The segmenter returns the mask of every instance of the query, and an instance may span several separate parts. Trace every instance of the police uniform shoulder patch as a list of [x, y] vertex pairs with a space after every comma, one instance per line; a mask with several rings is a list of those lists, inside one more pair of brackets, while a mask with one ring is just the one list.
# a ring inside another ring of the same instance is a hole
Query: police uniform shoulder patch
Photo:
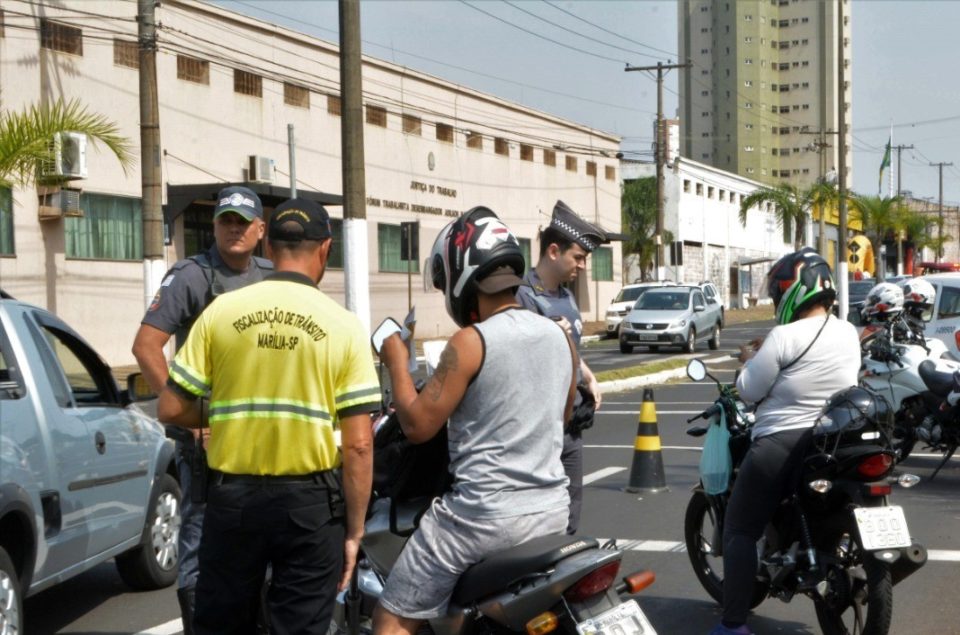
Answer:
[[[167, 281], [165, 279], [165, 284], [162, 284], [160, 289], [158, 289], [152, 301], [148, 308], [147, 312], [152, 312], [159, 308], [163, 286], [167, 286], [166, 283]], [[172, 280], [173, 275], [167, 277]]]

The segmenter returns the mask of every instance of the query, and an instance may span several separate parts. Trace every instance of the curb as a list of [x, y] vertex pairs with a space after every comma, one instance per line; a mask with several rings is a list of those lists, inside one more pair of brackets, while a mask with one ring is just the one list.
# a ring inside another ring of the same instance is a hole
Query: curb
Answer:
[[588, 336], [582, 336], [580, 341], [582, 343], [599, 341], [606, 336], [600, 335], [590, 335]]
[[678, 379], [686, 376], [686, 368], [683, 367], [675, 369], [662, 371], [625, 379], [602, 382], [599, 384], [601, 391], [605, 394], [623, 392], [650, 385], [660, 384], [672, 379]]

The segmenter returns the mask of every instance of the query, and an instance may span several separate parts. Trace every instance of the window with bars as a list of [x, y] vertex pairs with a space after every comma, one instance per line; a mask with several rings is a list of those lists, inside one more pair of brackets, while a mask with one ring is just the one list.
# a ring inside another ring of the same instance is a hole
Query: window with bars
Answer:
[[113, 42], [113, 61], [115, 66], [122, 66], [134, 69], [139, 69], [139, 48], [137, 42], [118, 39], [115, 38]]
[[592, 276], [594, 281], [613, 281], [613, 250], [609, 247], [599, 247], [592, 252]]
[[547, 149], [543, 149], [543, 161], [544, 165], [551, 166], [556, 166], [556, 155], [555, 151]]
[[335, 116], [341, 116], [341, 101], [339, 96], [331, 95], [327, 95], [327, 110], [328, 114]]
[[533, 161], [534, 157], [533, 146], [525, 144], [520, 144], [520, 159], [526, 161]]
[[142, 259], [142, 223], [141, 200], [138, 198], [82, 193], [80, 203], [84, 217], [69, 217], [65, 219], [64, 231], [66, 244], [65, 249], [67, 258], [126, 261]]
[[616, 179], [616, 167], [609, 165], [605, 167], [605, 176], [606, 180], [615, 181]]
[[573, 156], [567, 155], [565, 158], [565, 166], [567, 171], [576, 172], [577, 170], [577, 158]]
[[454, 143], [454, 127], [448, 124], [438, 123], [436, 125], [436, 139], [441, 142], [450, 143]]
[[15, 255], [13, 231], [14, 233], [12, 201], [12, 190], [7, 187], [0, 187], [0, 256], [10, 256]]
[[310, 104], [310, 93], [308, 89], [288, 82], [283, 82], [284, 94], [284, 104], [302, 108], [309, 108]]
[[494, 150], [496, 154], [505, 156], [509, 156], [509, 145], [506, 139], [500, 138], [495, 138], [494, 141], [495, 145]]
[[[408, 273], [408, 261], [402, 258], [401, 247], [401, 235], [402, 229], [400, 225], [378, 224], [378, 254], [379, 272]], [[410, 270], [414, 273], [420, 273], [419, 257], [409, 260]]]
[[597, 176], [597, 166], [596, 162], [590, 161], [586, 161], [586, 172], [587, 176]]
[[82, 40], [82, 29], [42, 18], [40, 24], [41, 47], [50, 50], [83, 56]]
[[483, 139], [481, 134], [476, 132], [471, 131], [467, 131], [466, 136], [466, 143], [467, 147], [472, 149], [483, 150]]
[[402, 129], [404, 133], [419, 136], [422, 134], [422, 123], [420, 117], [410, 114], [402, 114]]
[[343, 223], [342, 219], [334, 218], [330, 218], [330, 224], [332, 235], [332, 239], [327, 262], [327, 267], [334, 269], [343, 269], [344, 265], [343, 252]]
[[385, 108], [380, 106], [370, 105], [366, 105], [366, 123], [372, 125], [385, 128], [387, 127], [387, 112]]
[[234, 92], [237, 93], [255, 97], [262, 97], [262, 77], [246, 71], [234, 69]]
[[183, 55], [177, 55], [177, 78], [196, 83], [209, 84], [209, 62], [204, 60]]

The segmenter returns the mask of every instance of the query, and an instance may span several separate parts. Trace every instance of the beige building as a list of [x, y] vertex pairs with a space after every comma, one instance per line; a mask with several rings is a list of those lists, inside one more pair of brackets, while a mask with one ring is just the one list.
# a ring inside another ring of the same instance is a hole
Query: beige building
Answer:
[[[822, 173], [834, 170], [838, 164], [837, 134], [826, 134], [822, 140], [831, 147], [820, 147], [821, 136], [804, 132], [838, 130], [838, 100], [842, 91], [848, 127], [851, 118], [850, 27], [851, 2], [843, 0], [843, 26], [838, 26], [838, 0], [678, 0], [679, 51], [693, 66], [680, 72], [681, 155], [770, 185], [785, 182], [802, 187], [816, 181]], [[840, 90], [837, 70], [839, 42], [838, 27], [843, 29], [843, 59], [847, 69], [845, 86]], [[851, 154], [847, 153], [848, 183], [852, 183]]]
[[[387, 315], [401, 318], [407, 309], [408, 263], [400, 254], [401, 222], [418, 221], [419, 249], [410, 260], [412, 303], [417, 306], [418, 336], [444, 336], [454, 329], [438, 292], [425, 292], [420, 269], [438, 232], [452, 217], [477, 204], [491, 207], [513, 230], [535, 262], [538, 230], [548, 222], [554, 202], [560, 198], [586, 218], [616, 232], [620, 227], [619, 137], [376, 59], [364, 58], [366, 181], [371, 318], [374, 324]], [[211, 243], [211, 213], [214, 193], [225, 183], [245, 183], [259, 191], [269, 211], [289, 194], [288, 124], [295, 126], [297, 186], [300, 194], [327, 202], [332, 216], [341, 219], [340, 118], [338, 51], [334, 44], [200, 2], [168, 0], [158, 6], [159, 40], [157, 63], [168, 265]], [[43, 198], [34, 187], [0, 191], [0, 287], [14, 296], [51, 309], [80, 331], [112, 364], [131, 363], [130, 345], [145, 307], [143, 273], [139, 166], [124, 173], [111, 154], [87, 145], [84, 178], [66, 181], [66, 189]], [[75, 98], [117, 122], [139, 155], [138, 65], [134, 3], [94, 0], [43, 3], [5, 0], [0, 13], [0, 91], [5, 109], [21, 109], [29, 104]], [[575, 289], [585, 320], [598, 319], [621, 285], [619, 242], [596, 251]], [[341, 226], [335, 219], [335, 243], [323, 290], [343, 301], [343, 257]]]

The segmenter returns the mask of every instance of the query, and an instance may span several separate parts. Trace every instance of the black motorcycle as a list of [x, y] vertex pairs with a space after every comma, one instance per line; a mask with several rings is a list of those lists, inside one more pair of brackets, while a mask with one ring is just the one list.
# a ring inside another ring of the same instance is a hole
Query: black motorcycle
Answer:
[[[892, 415], [883, 398], [859, 386], [842, 391], [831, 398], [814, 427], [810, 448], [804, 459], [795, 491], [784, 499], [757, 545], [759, 558], [751, 605], [755, 607], [769, 596], [788, 602], [799, 593], [813, 599], [819, 624], [825, 635], [846, 634], [887, 635], [892, 613], [892, 587], [920, 568], [927, 561], [926, 549], [911, 540], [902, 508], [887, 503], [895, 481], [908, 488], [920, 480], [913, 475], [891, 476], [896, 457], [891, 445]], [[699, 360], [691, 360], [686, 373], [694, 382], [709, 378], [716, 382], [720, 393], [714, 404], [688, 422], [706, 418], [708, 426], [688, 429], [691, 436], [702, 436], [723, 419], [730, 433], [729, 444], [732, 467], [726, 492], [716, 495], [707, 494], [701, 479], [688, 504], [685, 517], [685, 541], [690, 561], [703, 588], [719, 603], [723, 598], [723, 535], [724, 515], [738, 467], [748, 451], [753, 417], [738, 399], [734, 388], [719, 383]]]

